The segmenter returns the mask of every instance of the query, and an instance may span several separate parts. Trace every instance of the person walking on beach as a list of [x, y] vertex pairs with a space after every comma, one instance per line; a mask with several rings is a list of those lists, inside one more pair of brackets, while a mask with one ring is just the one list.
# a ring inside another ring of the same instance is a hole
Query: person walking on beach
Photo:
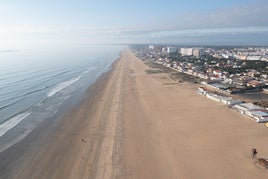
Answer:
[[254, 147], [251, 151], [252, 155], [252, 158], [256, 158], [257, 151]]

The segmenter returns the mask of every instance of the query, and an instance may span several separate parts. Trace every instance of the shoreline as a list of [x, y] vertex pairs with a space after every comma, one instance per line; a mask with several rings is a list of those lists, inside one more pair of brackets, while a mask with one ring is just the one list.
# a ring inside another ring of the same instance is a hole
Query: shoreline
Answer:
[[79, 101], [75, 99], [76, 94], [69, 99], [64, 102], [62, 107], [58, 110], [56, 114], [44, 121], [32, 131], [24, 138], [20, 141], [1, 152], [0, 153], [0, 160], [4, 162], [0, 162], [0, 178], [7, 178], [12, 177], [13, 174], [16, 173], [32, 154], [37, 152], [44, 144], [48, 145], [51, 142], [49, 138], [50, 135], [56, 132], [60, 125], [66, 121], [66, 116], [77, 110], [86, 103], [92, 103], [95, 99], [99, 89], [105, 86], [105, 81], [107, 81], [114, 68], [114, 67], [120, 58], [120, 54], [117, 59], [115, 59], [108, 70], [103, 72], [91, 85], [84, 90], [83, 94], [78, 94], [81, 96]]

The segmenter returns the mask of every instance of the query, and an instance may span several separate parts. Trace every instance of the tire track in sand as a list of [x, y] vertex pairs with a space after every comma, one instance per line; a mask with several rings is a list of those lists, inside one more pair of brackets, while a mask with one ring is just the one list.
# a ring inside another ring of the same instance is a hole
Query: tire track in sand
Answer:
[[118, 63], [117, 68], [113, 70], [113, 74], [109, 83], [106, 88], [105, 93], [103, 97], [105, 104], [100, 110], [100, 114], [97, 118], [101, 121], [101, 125], [99, 127], [97, 135], [98, 137], [97, 141], [95, 154], [91, 165], [89, 165], [85, 170], [83, 178], [113, 178], [116, 174], [115, 168], [116, 168], [114, 160], [117, 156], [116, 141], [116, 133], [118, 122], [120, 116], [119, 113], [120, 109], [119, 109], [122, 92], [123, 69], [125, 65], [124, 54], [122, 56]]

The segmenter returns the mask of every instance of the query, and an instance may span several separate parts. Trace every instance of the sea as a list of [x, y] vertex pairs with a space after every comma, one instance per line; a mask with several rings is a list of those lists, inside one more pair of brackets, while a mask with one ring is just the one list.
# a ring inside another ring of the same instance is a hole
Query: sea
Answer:
[[47, 120], [53, 118], [62, 107], [65, 102], [74, 95], [78, 102], [82, 98], [82, 94], [86, 91], [88, 87], [94, 83], [99, 76], [110, 69], [112, 64], [120, 55], [120, 53], [124, 47], [119, 45], [68, 45], [64, 46], [32, 47], [17, 49], [0, 49], [0, 153], [13, 145], [22, 140], [37, 127]]

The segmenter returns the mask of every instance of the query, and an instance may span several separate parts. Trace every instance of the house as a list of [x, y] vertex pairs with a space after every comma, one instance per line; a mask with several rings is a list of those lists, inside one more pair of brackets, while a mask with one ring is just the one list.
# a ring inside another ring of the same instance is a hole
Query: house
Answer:
[[207, 94], [207, 90], [206, 89], [202, 87], [198, 87], [198, 93], [204, 95], [206, 95]]
[[213, 74], [216, 75], [221, 76], [222, 74], [221, 70], [220, 70], [216, 69], [218, 70], [213, 70]]
[[221, 102], [221, 97], [215, 94], [209, 93], [208, 94], [207, 92], [206, 97], [217, 102]]
[[229, 100], [231, 101], [227, 101], [228, 106], [229, 105], [231, 105], [234, 106], [232, 105], [242, 104], [243, 102], [239, 100]]
[[247, 74], [248, 76], [253, 77], [259, 77], [261, 75], [260, 72], [259, 72], [255, 70], [250, 70]]
[[228, 93], [232, 94], [236, 94], [241, 93], [242, 89], [243, 88], [229, 87], [227, 90]]
[[221, 77], [218, 75], [212, 75], [211, 77], [210, 75], [210, 80], [217, 81], [222, 81], [223, 80], [222, 77]]
[[200, 78], [207, 79], [210, 77], [205, 73], [200, 72], [197, 76]]
[[219, 95], [212, 93], [210, 93], [203, 88], [201, 87], [198, 88], [198, 93], [206, 96], [206, 97], [215, 101], [223, 103], [227, 105], [234, 105], [244, 103], [241, 101], [237, 100], [233, 100], [232, 97], [225, 96]]
[[252, 118], [252, 120], [253, 120], [259, 123], [260, 122], [267, 122], [268, 120], [268, 111], [261, 107], [253, 104], [251, 103], [243, 103], [241, 104], [237, 104], [232, 107], [237, 110], [242, 114], [246, 115]]
[[264, 85], [260, 82], [256, 80], [250, 80], [252, 81], [248, 81], [246, 85], [250, 87], [259, 88]]
[[246, 112], [249, 111], [263, 110], [265, 108], [263, 108], [259, 106], [257, 106], [251, 103], [241, 103], [243, 104], [238, 104], [234, 105], [234, 108], [240, 112], [241, 114], [245, 114], [246, 116]]
[[234, 105], [244, 103], [242, 101], [238, 100], [234, 100], [230, 97], [222, 97], [221, 100], [221, 102], [227, 105]]
[[251, 117], [254, 118], [252, 119], [259, 123], [260, 122], [267, 122], [268, 120], [268, 111], [262, 110], [256, 110], [254, 111], [248, 111], [246, 114]]

